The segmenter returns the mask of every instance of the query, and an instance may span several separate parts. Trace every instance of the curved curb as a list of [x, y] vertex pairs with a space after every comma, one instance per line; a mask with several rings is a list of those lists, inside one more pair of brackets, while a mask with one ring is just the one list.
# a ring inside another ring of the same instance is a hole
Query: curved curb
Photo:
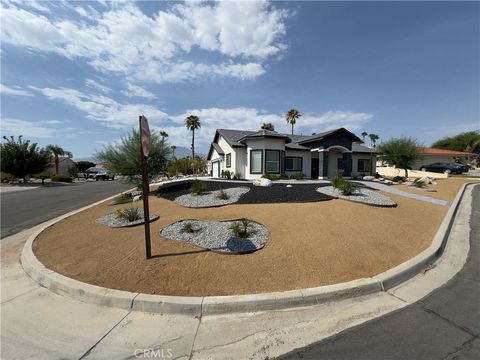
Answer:
[[48, 222], [37, 231], [29, 237], [22, 252], [21, 261], [23, 268], [28, 275], [42, 286], [59, 295], [65, 295], [77, 300], [98, 305], [155, 313], [165, 313], [186, 314], [196, 316], [231, 313], [265, 311], [313, 305], [325, 302], [355, 297], [380, 291], [384, 291], [409, 279], [421, 271], [425, 266], [441, 256], [460, 202], [467, 186], [473, 183], [467, 183], [462, 186], [438, 230], [430, 246], [424, 251], [413, 258], [385, 272], [370, 278], [364, 278], [343, 283], [325, 286], [281, 292], [228, 296], [189, 297], [143, 294], [105, 288], [81, 282], [59, 274], [41, 264], [34, 254], [32, 247], [34, 241], [42, 231], [59, 221], [110, 199], [106, 199], [62, 216]]

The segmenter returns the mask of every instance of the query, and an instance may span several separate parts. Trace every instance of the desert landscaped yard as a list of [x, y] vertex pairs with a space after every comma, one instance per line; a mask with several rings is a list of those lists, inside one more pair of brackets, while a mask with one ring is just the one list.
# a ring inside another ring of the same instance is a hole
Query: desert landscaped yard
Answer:
[[[406, 261], [428, 247], [448, 208], [385, 193], [399, 205], [394, 208], [378, 208], [337, 199], [333, 200], [302, 203], [236, 204], [215, 208], [186, 208], [170, 200], [150, 195], [150, 213], [161, 215], [159, 219], [151, 224], [153, 258], [145, 261], [144, 226], [116, 229], [94, 222], [96, 218], [132, 205], [130, 204], [112, 206], [104, 203], [63, 220], [44, 231], [34, 243], [34, 251], [42, 264], [62, 274], [92, 284], [110, 288], [156, 294], [195, 296], [243, 294], [290, 290], [327, 285], [375, 275]], [[239, 255], [227, 255], [210, 252], [195, 246], [161, 237], [160, 229], [181, 219], [226, 220], [248, 218], [266, 226], [270, 232], [265, 248], [254, 253]], [[469, 181], [462, 179], [439, 181], [437, 193], [420, 192], [425, 196], [436, 195], [443, 199], [452, 200], [463, 183]], [[141, 201], [134, 204], [141, 208]]]

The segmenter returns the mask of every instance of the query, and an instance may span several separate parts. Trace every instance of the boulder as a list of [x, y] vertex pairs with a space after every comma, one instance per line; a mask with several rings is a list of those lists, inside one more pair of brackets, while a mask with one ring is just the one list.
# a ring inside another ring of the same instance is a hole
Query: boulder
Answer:
[[371, 181], [375, 179], [375, 177], [373, 176], [365, 176], [364, 175], [363, 180], [367, 181]]
[[265, 187], [271, 187], [272, 185], [272, 181], [270, 179], [262, 178], [260, 180], [260, 185], [258, 186]]
[[293, 186], [289, 184], [290, 185], [286, 185], [287, 188], [291, 188]]

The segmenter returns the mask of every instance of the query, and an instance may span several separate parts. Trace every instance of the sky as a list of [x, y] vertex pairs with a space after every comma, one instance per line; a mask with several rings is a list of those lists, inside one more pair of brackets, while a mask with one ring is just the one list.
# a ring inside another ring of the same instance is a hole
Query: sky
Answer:
[[20, 135], [41, 145], [56, 144], [72, 152], [75, 159], [89, 157], [107, 144], [116, 142], [138, 124], [138, 115], [145, 114], [153, 131], [166, 131], [172, 145], [190, 147], [191, 133], [184, 127], [184, 119], [191, 114], [199, 116], [202, 128], [196, 133], [196, 152], [206, 154], [217, 128], [256, 130], [265, 122], [272, 122], [278, 132], [291, 132], [283, 114], [290, 108], [297, 108], [302, 115], [295, 127], [295, 133], [307, 135], [343, 126], [359, 135], [363, 131], [378, 134], [381, 142], [394, 137], [409, 136], [428, 146], [437, 139], [480, 128], [480, 2], [387, 2], [259, 1], [185, 2], [121, 1], [111, 2], [23, 1], [1, 0], [1, 136]]

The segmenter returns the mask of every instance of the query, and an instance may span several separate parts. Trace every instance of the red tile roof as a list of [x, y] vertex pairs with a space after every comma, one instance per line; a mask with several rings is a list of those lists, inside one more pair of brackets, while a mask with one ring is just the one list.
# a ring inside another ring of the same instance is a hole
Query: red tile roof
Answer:
[[419, 150], [422, 154], [435, 155], [457, 156], [472, 156], [476, 154], [469, 152], [456, 151], [442, 149], [432, 148], [419, 148]]

